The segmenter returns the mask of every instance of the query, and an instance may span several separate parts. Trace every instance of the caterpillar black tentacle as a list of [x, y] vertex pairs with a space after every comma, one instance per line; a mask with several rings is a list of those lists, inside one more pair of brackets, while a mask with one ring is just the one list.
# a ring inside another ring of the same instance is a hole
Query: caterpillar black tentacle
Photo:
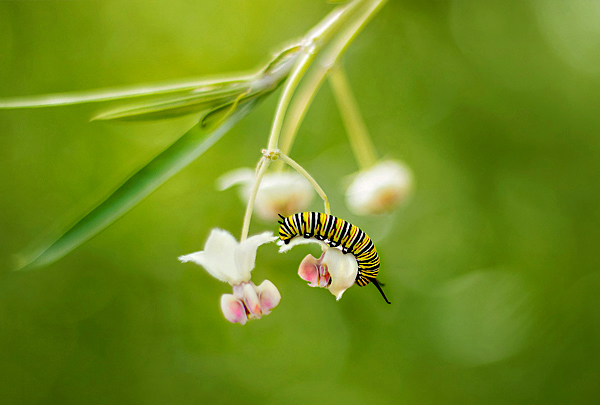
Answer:
[[384, 300], [385, 300], [387, 304], [391, 304], [391, 302], [389, 302], [386, 296], [381, 287], [384, 284], [382, 283], [377, 283], [379, 282], [375, 279], [372, 279], [373, 284], [374, 284], [381, 294]]
[[380, 263], [376, 248], [367, 234], [355, 225], [334, 216], [316, 212], [300, 212], [287, 217], [280, 216], [279, 238], [287, 245], [294, 237], [301, 236], [305, 238], [314, 238], [324, 242], [332, 247], [340, 247], [343, 254], [350, 253], [355, 256], [358, 266], [357, 276], [355, 282], [360, 286], [364, 286], [372, 282], [379, 291], [386, 302], [390, 304], [381, 287], [382, 284], [377, 282], [376, 278], [379, 271]]

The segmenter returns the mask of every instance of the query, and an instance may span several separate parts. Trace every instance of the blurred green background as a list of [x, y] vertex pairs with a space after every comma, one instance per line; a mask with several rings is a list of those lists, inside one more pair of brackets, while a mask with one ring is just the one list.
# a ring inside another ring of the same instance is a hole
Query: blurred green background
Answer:
[[[600, 399], [600, 287], [599, 254], [600, 4], [594, 0], [392, 1], [378, 14], [345, 55], [346, 68], [374, 141], [381, 155], [403, 159], [414, 171], [417, 189], [410, 203], [393, 215], [374, 218], [353, 217], [344, 206], [341, 178], [357, 170], [329, 86], [324, 86], [309, 113], [292, 152], [330, 194], [334, 213], [364, 228], [377, 243], [382, 262], [381, 277], [393, 306], [386, 305], [373, 287], [352, 287], [338, 303], [328, 291], [307, 288], [295, 273], [300, 260], [313, 249], [304, 246], [280, 256], [272, 244], [260, 248], [253, 280], [272, 279], [282, 294], [282, 302], [271, 315], [242, 327], [225, 322], [219, 310], [219, 296], [231, 290], [196, 266], [179, 264], [176, 256], [201, 249], [211, 228], [219, 226], [239, 236], [244, 208], [235, 191], [216, 192], [213, 181], [222, 173], [241, 166], [254, 166], [265, 144], [277, 95], [273, 95], [197, 161], [181, 172], [111, 227], [51, 267], [28, 272], [11, 272], [12, 255], [68, 224], [181, 135], [191, 122], [187, 119], [141, 124], [88, 123], [95, 106], [0, 111], [0, 402], [4, 404], [196, 404], [200, 403], [333, 404], [592, 404]], [[288, 41], [303, 35], [333, 7], [320, 0], [104, 1], [0, 1], [0, 98], [164, 81], [254, 68]], [[276, 230], [276, 224], [254, 222], [250, 231]]]

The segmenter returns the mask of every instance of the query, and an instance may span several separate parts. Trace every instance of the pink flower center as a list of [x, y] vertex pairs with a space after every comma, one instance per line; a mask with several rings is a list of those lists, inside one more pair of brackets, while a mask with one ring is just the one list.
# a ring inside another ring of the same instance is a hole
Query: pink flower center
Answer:
[[309, 282], [309, 286], [327, 288], [331, 283], [331, 276], [328, 270], [327, 265], [323, 263], [324, 253], [318, 260], [309, 254], [304, 258], [299, 267], [298, 274], [304, 280]]

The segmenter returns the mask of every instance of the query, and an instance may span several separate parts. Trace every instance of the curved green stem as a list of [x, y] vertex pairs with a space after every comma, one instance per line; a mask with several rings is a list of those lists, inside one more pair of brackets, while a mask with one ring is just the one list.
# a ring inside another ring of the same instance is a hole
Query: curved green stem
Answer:
[[329, 201], [327, 196], [323, 189], [319, 185], [316, 181], [305, 169], [292, 159], [286, 155], [280, 152], [280, 157], [282, 160], [284, 162], [294, 169], [308, 180], [315, 190], [323, 200], [325, 208], [325, 212], [328, 216], [331, 214]]
[[279, 137], [283, 123], [284, 117], [291, 99], [295, 91], [298, 84], [314, 59], [316, 55], [316, 50], [313, 47], [309, 48], [305, 48], [302, 55], [299, 60], [291, 75], [286, 82], [283, 92], [278, 104], [277, 109], [271, 129], [267, 149], [270, 151], [277, 149]]
[[310, 105], [322, 83], [332, 67], [336, 65], [347, 48], [372, 18], [388, 0], [375, 0], [369, 2], [367, 7], [360, 14], [336, 39], [324, 53], [319, 60], [311, 70], [304, 82], [296, 94], [289, 108], [282, 132], [282, 144], [281, 149], [284, 154], [289, 154], [299, 128]]
[[328, 77], [349, 138], [350, 144], [360, 168], [361, 169], [366, 169], [374, 165], [377, 160], [377, 155], [372, 141], [370, 137], [365, 123], [360, 112], [356, 99], [353, 94], [344, 70], [339, 63], [330, 68]]
[[258, 169], [255, 182], [251, 191], [251, 193], [246, 209], [242, 229], [240, 241], [241, 242], [247, 239], [249, 231], [250, 223], [256, 197], [262, 178], [264, 175], [271, 162], [271, 160], [266, 157], [261, 158], [262, 164], [259, 163]]
[[267, 150], [272, 151], [278, 148], [278, 143], [285, 116], [292, 97], [298, 85], [306, 72], [317, 55], [321, 50], [324, 44], [327, 44], [331, 37], [336, 34], [351, 15], [365, 0], [355, 0], [347, 5], [339, 7], [333, 11], [321, 22], [316, 26], [304, 37], [303, 44], [303, 54], [298, 61], [286, 83], [278, 104], [277, 109], [271, 129]]

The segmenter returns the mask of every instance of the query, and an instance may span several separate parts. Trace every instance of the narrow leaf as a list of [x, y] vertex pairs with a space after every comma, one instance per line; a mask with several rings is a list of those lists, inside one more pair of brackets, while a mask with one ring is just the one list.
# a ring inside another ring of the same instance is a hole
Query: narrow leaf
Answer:
[[178, 82], [159, 84], [140, 85], [125, 87], [92, 90], [86, 91], [28, 96], [0, 99], [0, 109], [36, 108], [43, 107], [61, 106], [110, 101], [160, 95], [177, 95], [177, 93], [187, 93], [191, 91], [207, 91], [224, 86], [233, 86], [238, 83], [244, 84], [253, 79], [254, 75], [243, 74], [209, 79], [187, 80], [183, 82]]
[[246, 85], [219, 91], [205, 92], [190, 91], [190, 95], [178, 95], [171, 97], [164, 97], [160, 99], [155, 99], [145, 104], [137, 103], [110, 109], [100, 113], [93, 117], [92, 120], [140, 121], [145, 120], [158, 120], [205, 112], [216, 108], [222, 105], [231, 103], [241, 94], [246, 94], [250, 86]]
[[241, 119], [250, 112], [261, 98], [256, 98], [233, 111], [222, 124], [211, 131], [203, 131], [200, 125], [196, 125], [181, 137], [177, 141], [129, 178], [108, 197], [79, 220], [61, 236], [36, 250], [36, 254], [22, 256], [19, 265], [19, 269], [30, 269], [51, 264], [64, 256], [111, 224], [159, 187], [166, 181], [205, 152]]
[[241, 94], [234, 100], [230, 103], [220, 107], [210, 112], [203, 117], [200, 122], [201, 127], [206, 130], [211, 130], [221, 125], [238, 107], [240, 105], [251, 102], [253, 100], [247, 98], [247, 93]]
[[[208, 95], [222, 90], [247, 88], [249, 84], [259, 82], [267, 76], [272, 77], [280, 77], [282, 71], [285, 77], [302, 47], [295, 45], [285, 49], [273, 57], [266, 67], [262, 67], [253, 73], [238, 74], [193, 80], [179, 81], [161, 84], [153, 84], [93, 90], [78, 92], [39, 95], [0, 99], [0, 109], [34, 108], [60, 106], [121, 100], [142, 99], [137, 106], [142, 109], [151, 107], [155, 101], [152, 97], [157, 96], [169, 96], [169, 100], [175, 101], [179, 98], [185, 98], [195, 93]], [[112, 113], [117, 114], [122, 108], [117, 108], [100, 115], [95, 119], [110, 119], [105, 117]], [[136, 103], [127, 106], [123, 109], [135, 110]], [[158, 98], [155, 103], [164, 103], [164, 99]], [[258, 85], [259, 89], [264, 83]]]

